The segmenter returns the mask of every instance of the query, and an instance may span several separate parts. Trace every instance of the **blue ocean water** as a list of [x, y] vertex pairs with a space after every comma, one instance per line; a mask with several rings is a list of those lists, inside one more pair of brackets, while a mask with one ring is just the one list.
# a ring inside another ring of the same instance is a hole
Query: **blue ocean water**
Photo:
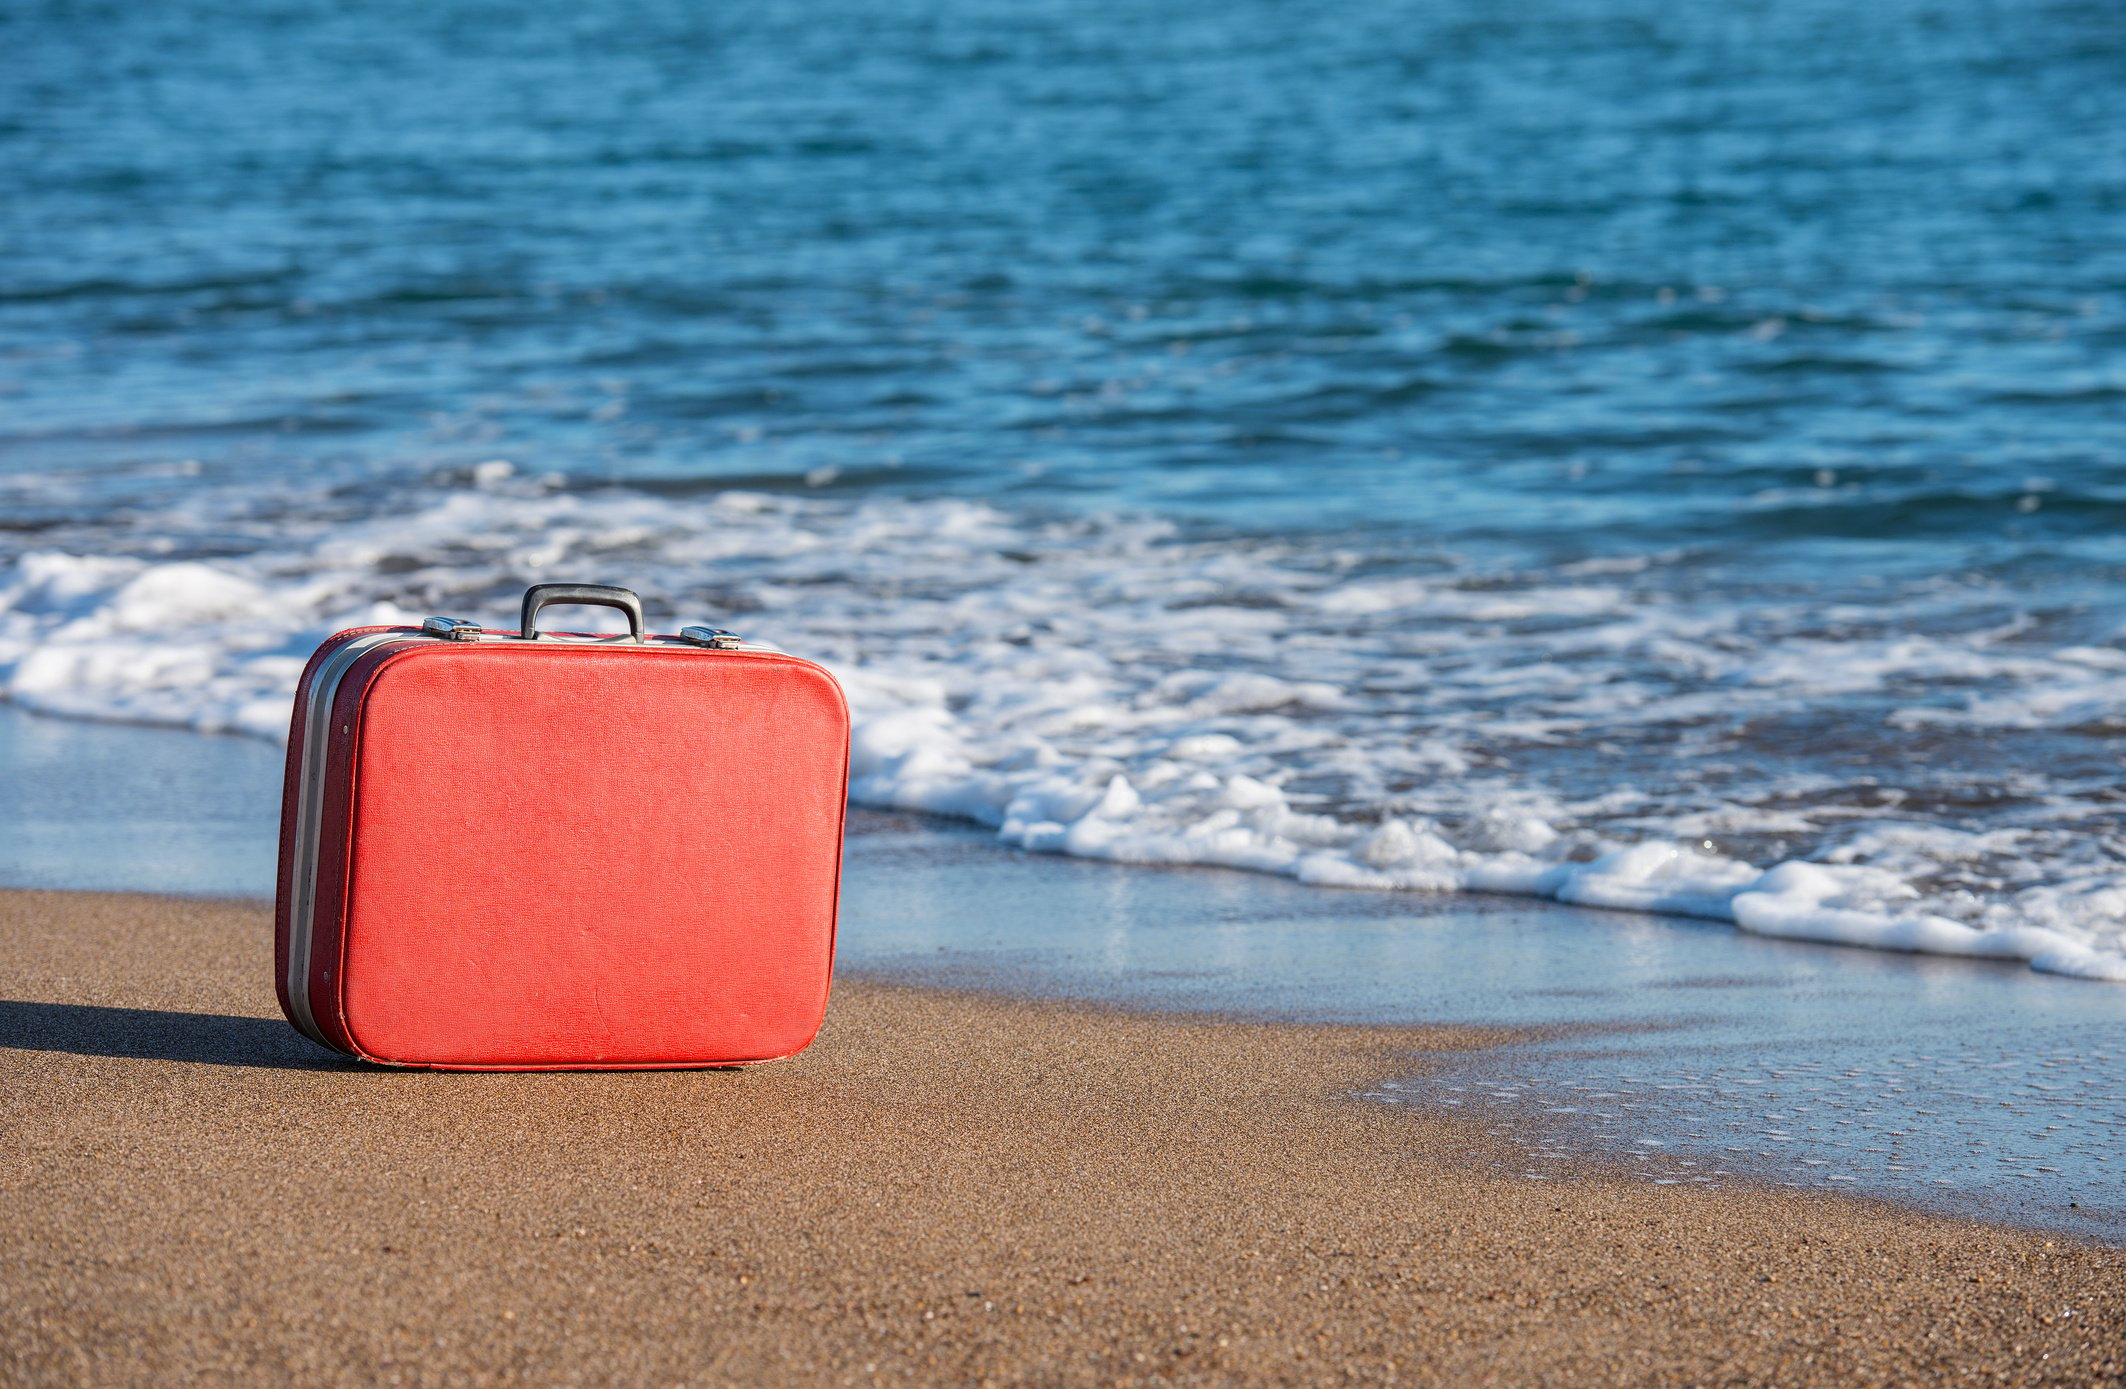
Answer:
[[18, 3], [0, 21], [0, 154], [13, 188], [0, 211], [10, 466], [101, 474], [196, 457], [206, 477], [350, 476], [516, 450], [578, 479], [786, 485], [831, 468], [837, 485], [1178, 509], [1252, 528], [1406, 527], [1425, 543], [1553, 555], [1675, 544], [1817, 566], [2046, 568], [2101, 557], [2126, 508], [2118, 467], [2126, 317], [2126, 17], [2108, 3], [1661, 4], [1646, 0], [1492, 3], [982, 4], [310, 4], [257, 1], [140, 7]]
[[2126, 12], [2106, 3], [1532, 0], [1509, 3], [539, 3], [24, 3], [0, 22], [0, 678], [10, 699], [52, 713], [274, 734], [303, 650], [336, 624], [447, 608], [503, 623], [514, 591], [551, 576], [632, 583], [661, 615], [715, 616], [832, 663], [857, 703], [860, 796], [983, 820], [1012, 843], [1137, 861], [1223, 863], [1376, 888], [1493, 888], [1734, 919], [1751, 930], [2024, 957], [2069, 973], [2126, 978], [2126, 583]]

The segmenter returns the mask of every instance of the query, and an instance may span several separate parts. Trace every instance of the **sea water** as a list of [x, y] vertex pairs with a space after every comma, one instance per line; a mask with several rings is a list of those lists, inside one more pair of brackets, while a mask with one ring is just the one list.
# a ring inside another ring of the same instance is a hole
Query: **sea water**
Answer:
[[2115, 6], [1970, 0], [1677, 6], [1650, 0], [1284, 4], [432, 3], [231, 3], [208, 7], [11, 6], [0, 27], [0, 690], [31, 711], [279, 738], [304, 654], [335, 627], [445, 613], [506, 627], [528, 582], [590, 579], [641, 590], [659, 626], [706, 619], [826, 661], [852, 698], [857, 801], [965, 817], [1011, 846], [1132, 863], [1242, 867], [1332, 889], [1516, 894], [1710, 919], [1763, 935], [2012, 960], [2091, 980], [2126, 980], [2126, 426], [2126, 78]]

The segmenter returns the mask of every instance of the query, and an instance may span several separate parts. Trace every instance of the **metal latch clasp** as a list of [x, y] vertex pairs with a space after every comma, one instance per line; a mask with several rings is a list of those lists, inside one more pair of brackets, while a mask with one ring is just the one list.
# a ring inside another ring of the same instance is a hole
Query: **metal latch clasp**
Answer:
[[424, 634], [455, 641], [478, 641], [484, 630], [476, 623], [469, 620], [436, 616], [431, 616], [422, 621], [421, 628]]
[[728, 630], [698, 625], [691, 625], [682, 628], [679, 634], [682, 639], [695, 645], [713, 649], [735, 649], [743, 644], [742, 639], [736, 634]]

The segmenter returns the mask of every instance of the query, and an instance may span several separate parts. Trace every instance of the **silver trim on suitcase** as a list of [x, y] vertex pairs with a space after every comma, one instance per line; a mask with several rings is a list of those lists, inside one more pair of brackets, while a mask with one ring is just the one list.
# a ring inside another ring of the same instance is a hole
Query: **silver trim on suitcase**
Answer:
[[322, 1045], [332, 1046], [318, 1028], [308, 994], [311, 959], [325, 765], [331, 747], [329, 728], [318, 732], [321, 711], [328, 721], [334, 698], [345, 675], [364, 654], [395, 642], [418, 644], [439, 639], [401, 630], [356, 637], [341, 645], [316, 671], [307, 690], [300, 693], [305, 705], [296, 819], [291, 846], [294, 861], [290, 884], [290, 909], [285, 989], [297, 1029]]

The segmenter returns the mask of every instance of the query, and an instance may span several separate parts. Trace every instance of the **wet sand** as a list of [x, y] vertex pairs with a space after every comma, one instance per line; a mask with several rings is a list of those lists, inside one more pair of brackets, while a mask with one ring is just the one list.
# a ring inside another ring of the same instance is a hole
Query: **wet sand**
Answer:
[[253, 906], [90, 894], [10, 892], [0, 895], [0, 1374], [5, 1383], [1113, 1383], [1117, 1382], [1728, 1383], [2126, 1383], [2126, 1253], [1811, 1194], [1647, 1186], [1591, 1170], [1567, 1181], [1525, 1182], [1480, 1128], [1366, 1104], [1350, 1092], [1493, 1037], [1465, 1031], [1268, 1025], [1142, 1016], [1062, 1004], [845, 982], [819, 1045], [794, 1062], [749, 1071], [509, 1076], [386, 1072], [337, 1063], [279, 1022], [270, 994], [267, 915]]

